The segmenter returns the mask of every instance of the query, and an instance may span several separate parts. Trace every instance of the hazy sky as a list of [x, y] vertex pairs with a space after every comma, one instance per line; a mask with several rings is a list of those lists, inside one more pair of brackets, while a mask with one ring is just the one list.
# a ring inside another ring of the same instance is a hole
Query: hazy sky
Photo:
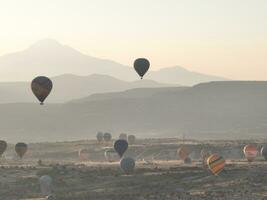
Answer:
[[150, 59], [153, 69], [177, 65], [183, 66], [190, 70], [237, 79], [267, 79], [267, 0], [0, 0], [0, 55], [10, 52], [21, 50], [38, 40], [45, 38], [52, 38], [69, 45], [87, 54], [99, 57], [112, 59], [130, 66], [135, 57], [146, 57]]

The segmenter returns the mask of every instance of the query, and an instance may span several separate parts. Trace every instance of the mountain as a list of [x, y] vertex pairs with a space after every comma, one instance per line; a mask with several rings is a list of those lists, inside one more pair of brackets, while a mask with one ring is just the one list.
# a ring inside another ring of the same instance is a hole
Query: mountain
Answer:
[[[86, 75], [97, 74], [108, 75], [124, 81], [132, 81], [140, 79], [132, 67], [126, 66], [110, 60], [97, 58], [83, 54], [69, 46], [60, 44], [59, 42], [49, 39], [45, 39], [37, 42], [28, 48], [22, 51], [1, 56], [0, 59], [0, 81], [28, 81], [33, 79], [36, 75], [57, 76], [63, 74], [73, 74], [82, 76]], [[211, 81], [226, 80], [219, 77], [202, 74], [189, 71], [181, 67], [173, 67], [155, 71], [150, 70], [145, 78], [159, 82], [170, 83], [168, 84], [192, 85], [202, 82]]]
[[[119, 80], [107, 75], [100, 75], [94, 74], [87, 76], [80, 76], [69, 74], [66, 74], [50, 78], [53, 80], [53, 89], [46, 102], [59, 103], [70, 101], [74, 99], [78, 99], [96, 93], [101, 93], [121, 91], [130, 89], [135, 88], [148, 88], [178, 86], [176, 85], [164, 84], [158, 83], [154, 81], [148, 80], [141, 80], [130, 82]], [[31, 102], [35, 102], [37, 101], [32, 92], [30, 88], [30, 82], [0, 82], [0, 103]]]
[[156, 80], [163, 83], [183, 83], [183, 85], [191, 86], [200, 83], [214, 81], [224, 81], [227, 79], [215, 76], [207, 75], [206, 75], [188, 70], [184, 68], [179, 66], [175, 66], [175, 67], [164, 68], [157, 71], [152, 71], [148, 74], [146, 78], [153, 80]]
[[120, 92], [105, 94], [91, 95], [88, 97], [62, 104], [47, 104], [43, 106], [36, 104], [28, 103], [0, 104], [0, 126], [1, 138], [12, 141], [22, 141], [66, 140], [94, 138], [97, 131], [108, 131], [113, 133], [115, 139], [119, 133], [124, 132], [131, 134], [135, 134], [139, 137], [178, 137], [182, 134], [189, 138], [204, 139], [238, 139], [267, 138], [267, 109], [266, 105], [267, 99], [267, 82], [230, 82], [214, 82], [199, 84], [193, 87], [161, 88], [149, 89], [151, 88], [136, 89]]

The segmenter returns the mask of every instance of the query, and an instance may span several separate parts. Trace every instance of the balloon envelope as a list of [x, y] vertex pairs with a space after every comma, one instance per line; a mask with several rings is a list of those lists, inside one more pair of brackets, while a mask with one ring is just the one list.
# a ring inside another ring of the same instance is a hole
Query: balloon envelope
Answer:
[[222, 171], [225, 166], [225, 161], [223, 157], [219, 155], [215, 154], [211, 155], [207, 160], [207, 164], [210, 170], [213, 174], [217, 175]]
[[119, 139], [126, 140], [126, 142], [128, 138], [127, 135], [128, 134], [122, 133], [119, 135]]
[[98, 142], [102, 142], [103, 141], [103, 137], [104, 137], [102, 132], [98, 132], [96, 136]]
[[178, 155], [179, 155], [180, 159], [184, 160], [189, 156], [190, 152], [190, 150], [185, 146], [180, 147], [177, 151]]
[[202, 149], [200, 153], [202, 163], [204, 168], [208, 167], [207, 166], [207, 160], [210, 155], [211, 155], [210, 151], [206, 150], [207, 149]]
[[44, 76], [39, 76], [32, 80], [31, 87], [32, 91], [36, 97], [40, 102], [42, 104], [50, 93], [52, 89], [53, 85], [51, 80], [48, 78]]
[[131, 173], [134, 169], [135, 167], [135, 160], [129, 157], [124, 157], [126, 158], [121, 159], [120, 164], [121, 169], [127, 174]]
[[107, 149], [105, 152], [105, 154], [104, 154], [106, 159], [108, 162], [112, 162], [119, 161], [120, 158], [117, 152], [112, 148], [111, 149]]
[[7, 143], [5, 141], [1, 140], [0, 141], [0, 155], [1, 157], [6, 150], [7, 148]]
[[141, 78], [142, 79], [144, 75], [145, 75], [148, 70], [150, 66], [150, 62], [147, 59], [143, 58], [139, 58], [135, 60], [134, 64], [134, 68], [138, 74]]
[[257, 157], [257, 155], [258, 151], [256, 146], [254, 145], [249, 145], [251, 144], [247, 145], [243, 148], [243, 150], [244, 154], [248, 161], [251, 162]]
[[125, 140], [120, 139], [118, 140], [114, 143], [114, 148], [119, 155], [121, 157], [122, 157], [124, 153], [125, 153], [128, 148], [128, 142]]
[[113, 136], [109, 133], [104, 133], [103, 138], [105, 142], [107, 142], [111, 141], [112, 137]]
[[40, 177], [39, 181], [41, 192], [43, 196], [48, 196], [52, 194], [52, 178], [50, 176], [46, 175], [45, 175], [41, 177]]
[[267, 159], [267, 146], [263, 147], [261, 149], [261, 154], [265, 159], [266, 161]]
[[25, 154], [26, 153], [28, 148], [27, 144], [23, 143], [17, 143], [15, 147], [15, 150], [19, 157], [22, 158]]

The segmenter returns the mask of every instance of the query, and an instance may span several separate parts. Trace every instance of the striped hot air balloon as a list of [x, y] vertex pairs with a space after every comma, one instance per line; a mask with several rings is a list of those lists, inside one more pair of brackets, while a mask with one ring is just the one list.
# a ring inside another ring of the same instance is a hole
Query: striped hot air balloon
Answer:
[[244, 154], [248, 161], [251, 162], [256, 158], [258, 151], [256, 146], [254, 145], [246, 145], [243, 149]]
[[218, 175], [222, 170], [225, 166], [225, 161], [223, 157], [217, 154], [214, 154], [210, 156], [207, 160], [207, 164], [210, 170], [213, 174]]

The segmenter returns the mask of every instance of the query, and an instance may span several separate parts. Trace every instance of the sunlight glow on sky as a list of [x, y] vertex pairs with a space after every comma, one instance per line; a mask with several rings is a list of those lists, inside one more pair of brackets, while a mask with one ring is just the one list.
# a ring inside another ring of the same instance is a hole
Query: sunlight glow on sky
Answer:
[[86, 54], [102, 58], [111, 59], [130, 66], [135, 57], [146, 57], [150, 59], [153, 69], [178, 65], [182, 66], [190, 70], [235, 79], [258, 79], [267, 80], [267, 0], [161, 0], [39, 0], [0, 0], [0, 55], [24, 49], [33, 43], [44, 38], [52, 38], [69, 45]]

